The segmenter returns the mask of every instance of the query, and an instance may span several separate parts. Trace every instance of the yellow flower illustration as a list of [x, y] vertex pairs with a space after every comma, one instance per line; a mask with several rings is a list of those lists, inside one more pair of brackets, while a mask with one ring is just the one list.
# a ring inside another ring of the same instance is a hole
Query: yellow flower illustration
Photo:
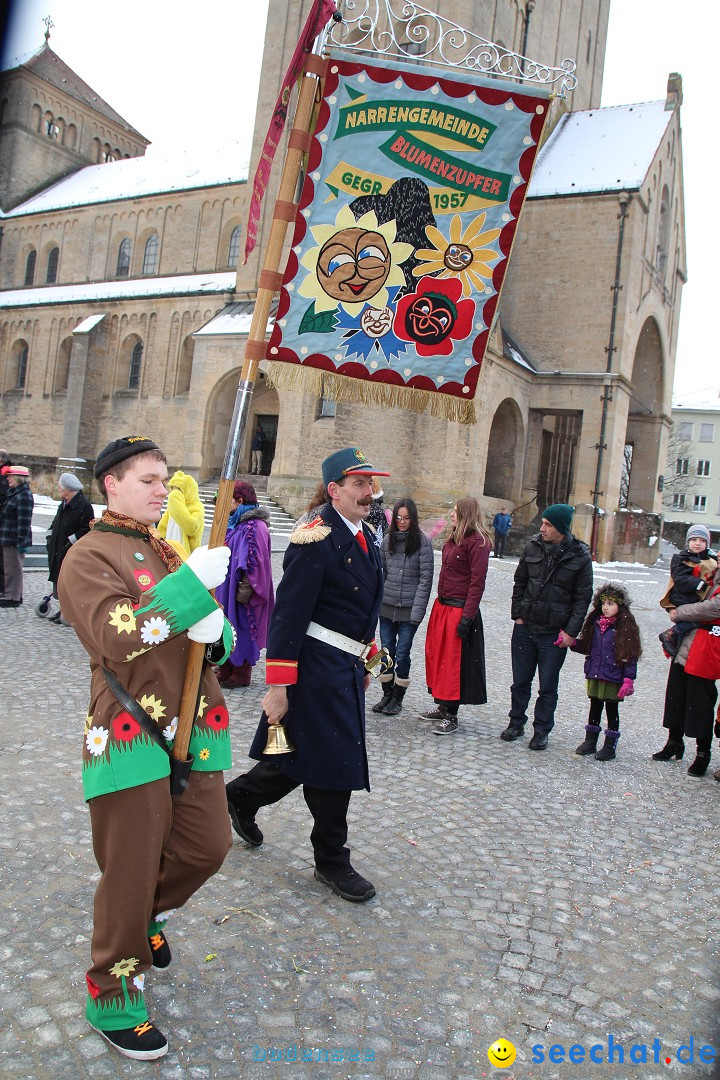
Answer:
[[152, 695], [143, 695], [140, 700], [141, 707], [155, 720], [161, 720], [165, 715], [167, 710], [163, 705], [162, 700]]
[[485, 291], [485, 280], [492, 278], [492, 268], [490, 264], [500, 258], [500, 252], [489, 247], [500, 235], [500, 229], [483, 230], [487, 214], [481, 213], [469, 224], [463, 233], [461, 215], [453, 215], [450, 226], [450, 241], [433, 225], [426, 225], [425, 233], [435, 248], [417, 249], [416, 256], [420, 262], [413, 270], [413, 275], [418, 278], [433, 273], [439, 278], [458, 277], [462, 284], [462, 295], [466, 297], [474, 291]]
[[147, 648], [134, 651], [130, 654], [126, 655], [125, 662], [129, 662], [141, 655], [151, 650]]
[[109, 970], [109, 974], [115, 975], [117, 978], [130, 976], [139, 963], [139, 959], [134, 957], [126, 960], [121, 960], [115, 963]]
[[315, 301], [315, 314], [332, 310], [339, 305], [352, 314], [358, 314], [368, 300], [372, 299], [374, 308], [383, 309], [388, 303], [387, 286], [401, 286], [406, 283], [400, 265], [412, 255], [412, 245], [395, 241], [397, 230], [395, 219], [380, 226], [373, 210], [356, 219], [348, 204], [339, 211], [334, 224], [320, 225], [310, 228], [317, 245], [309, 248], [302, 257], [301, 265], [309, 271], [299, 288], [298, 293]]
[[199, 752], [199, 756], [200, 760], [205, 761], [209, 760], [210, 754], [210, 750], [207, 748], [202, 748]]
[[88, 714], [85, 721], [83, 734], [86, 735], [89, 731], [93, 725], [93, 715]]
[[136, 627], [136, 620], [130, 603], [120, 603], [110, 613], [110, 624], [116, 627], [119, 634], [123, 632], [129, 634], [135, 631]]
[[208, 702], [203, 694], [201, 696], [200, 701], [198, 705], [197, 718], [201, 719], [208, 706]]

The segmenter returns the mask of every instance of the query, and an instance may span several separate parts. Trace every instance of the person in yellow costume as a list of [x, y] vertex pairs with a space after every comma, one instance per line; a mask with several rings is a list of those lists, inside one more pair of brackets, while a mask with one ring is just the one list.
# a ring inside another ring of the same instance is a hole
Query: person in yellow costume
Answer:
[[178, 469], [168, 482], [169, 493], [167, 507], [157, 527], [160, 536], [176, 547], [180, 545], [187, 555], [201, 544], [204, 526], [204, 509], [199, 497], [198, 485], [194, 478]]

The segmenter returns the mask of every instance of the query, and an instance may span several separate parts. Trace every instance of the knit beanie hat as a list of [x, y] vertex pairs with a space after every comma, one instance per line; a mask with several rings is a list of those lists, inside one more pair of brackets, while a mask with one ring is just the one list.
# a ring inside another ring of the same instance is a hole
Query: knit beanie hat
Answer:
[[58, 484], [66, 490], [78, 492], [83, 490], [83, 484], [74, 474], [68, 473], [64, 473], [59, 477]]
[[711, 542], [710, 532], [706, 526], [701, 524], [697, 524], [691, 526], [688, 530], [686, 536], [686, 544], [693, 538], [700, 538], [704, 539], [707, 546], [709, 547]]
[[571, 523], [574, 512], [574, 508], [566, 504], [552, 504], [543, 511], [542, 517], [549, 522], [556, 529], [565, 535], [569, 535], [571, 531]]
[[99, 454], [93, 471], [94, 476], [97, 480], [102, 474], [121, 462], [133, 456], [152, 450], [159, 450], [158, 445], [152, 440], [146, 437], [134, 435], [115, 440], [107, 445]]

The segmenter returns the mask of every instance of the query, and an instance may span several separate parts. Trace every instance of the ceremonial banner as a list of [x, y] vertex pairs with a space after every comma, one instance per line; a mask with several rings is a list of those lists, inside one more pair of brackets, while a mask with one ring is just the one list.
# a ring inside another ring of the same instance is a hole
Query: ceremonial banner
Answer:
[[272, 364], [270, 378], [277, 387], [313, 390], [324, 397], [397, 406], [473, 423], [474, 399], [492, 322], [548, 109], [551, 90], [500, 79], [480, 79], [427, 67], [350, 61], [331, 55], [272, 338], [267, 355]]
[[288, 105], [293, 85], [299, 76], [307, 54], [310, 50], [315, 39], [321, 32], [336, 10], [335, 0], [314, 0], [313, 6], [306, 21], [302, 34], [285, 75], [275, 106], [254, 178], [248, 221], [244, 262], [247, 263], [248, 258], [256, 244], [259, 215], [276, 151], [286, 123]]

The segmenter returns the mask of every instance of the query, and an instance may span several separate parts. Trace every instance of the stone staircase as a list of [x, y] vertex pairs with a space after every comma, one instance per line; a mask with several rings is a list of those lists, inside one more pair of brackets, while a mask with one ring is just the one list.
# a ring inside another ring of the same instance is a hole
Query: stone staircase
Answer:
[[[237, 479], [245, 479], [255, 487], [259, 505], [269, 513], [269, 530], [272, 537], [281, 540], [287, 540], [292, 532], [295, 520], [260, 487], [260, 483], [264, 478], [249, 476], [241, 476]], [[214, 510], [214, 500], [217, 490], [217, 482], [199, 485], [199, 494], [205, 510], [205, 528], [204, 541], [206, 541], [212, 522]]]

